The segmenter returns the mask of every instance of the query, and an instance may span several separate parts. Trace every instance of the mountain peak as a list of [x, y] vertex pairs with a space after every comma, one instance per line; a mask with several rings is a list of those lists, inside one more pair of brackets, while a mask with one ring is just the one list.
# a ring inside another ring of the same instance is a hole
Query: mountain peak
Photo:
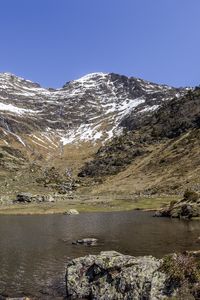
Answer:
[[19, 87], [20, 86], [23, 90], [24, 86], [26, 86], [36, 88], [40, 88], [41, 86], [37, 83], [34, 82], [30, 80], [24, 79], [26, 78], [21, 77], [9, 72], [4, 72], [0, 73], [0, 88], [2, 88], [2, 83], [5, 90], [10, 85], [15, 85], [15, 87]]
[[10, 72], [2, 72], [1, 74], [0, 72], [0, 77], [4, 77], [6, 79], [15, 79], [19, 81], [25, 81], [32, 82], [30, 80], [26, 80], [25, 78], [18, 76]]
[[74, 80], [75, 81], [82, 81], [80, 82], [88, 80], [95, 79], [98, 77], [105, 77], [110, 73], [97, 72], [93, 72], [95, 73], [90, 73], [85, 75], [78, 79]]

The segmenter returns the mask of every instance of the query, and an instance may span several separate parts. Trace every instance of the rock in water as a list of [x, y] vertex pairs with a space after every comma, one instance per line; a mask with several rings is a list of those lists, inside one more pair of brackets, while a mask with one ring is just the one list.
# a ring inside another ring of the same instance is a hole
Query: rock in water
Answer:
[[64, 214], [71, 215], [77, 215], [80, 213], [75, 209], [70, 209]]
[[139, 300], [143, 299], [148, 300], [158, 300], [165, 299], [174, 292], [167, 287], [167, 275], [161, 272], [159, 269], [163, 261], [150, 256], [142, 257], [134, 257], [121, 254], [113, 251], [101, 252], [100, 255], [91, 255], [75, 259], [67, 263], [66, 282], [66, 287], [67, 295], [71, 299], [83, 299], [126, 300], [132, 299], [135, 300]]
[[98, 240], [94, 238], [83, 238], [85, 239], [80, 239], [76, 241], [72, 242], [72, 244], [79, 245], [93, 246], [96, 245]]

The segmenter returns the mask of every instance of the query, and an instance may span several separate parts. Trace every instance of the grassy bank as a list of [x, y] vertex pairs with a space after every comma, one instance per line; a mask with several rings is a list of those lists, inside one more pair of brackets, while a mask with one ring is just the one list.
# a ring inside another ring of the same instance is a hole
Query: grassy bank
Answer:
[[146, 210], [156, 210], [162, 207], [167, 204], [171, 201], [177, 199], [177, 196], [171, 196], [169, 197], [142, 198], [130, 199], [115, 199], [103, 197], [100, 197], [92, 199], [74, 199], [58, 201], [51, 203], [43, 203], [35, 204], [37, 203], [25, 204], [1, 205], [0, 208], [0, 215], [25, 215], [32, 214], [30, 215], [39, 214], [61, 214], [66, 212], [70, 209], [76, 209], [80, 212], [99, 212], [120, 211], [124, 211], [137, 209]]

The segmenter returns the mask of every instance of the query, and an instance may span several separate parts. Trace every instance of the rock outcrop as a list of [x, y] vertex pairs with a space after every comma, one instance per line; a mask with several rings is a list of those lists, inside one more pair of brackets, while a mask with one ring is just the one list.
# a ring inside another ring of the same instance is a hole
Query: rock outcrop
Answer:
[[80, 213], [75, 209], [70, 209], [64, 214], [71, 215], [77, 215]]
[[75, 259], [71, 261], [67, 264], [66, 283], [67, 293], [67, 297], [72, 297], [69, 299], [101, 299], [114, 300], [121, 299], [126, 300], [130, 299], [139, 300], [143, 299], [148, 300], [165, 299], [175, 293], [175, 290], [167, 284], [168, 280], [167, 275], [160, 270], [163, 261], [150, 256], [142, 257], [134, 257], [111, 251], [109, 252], [101, 252], [99, 256], [91, 255]]
[[49, 202], [55, 202], [55, 199], [50, 195], [33, 195], [30, 193], [19, 193], [21, 194], [17, 194], [16, 199], [15, 198], [14, 203], [25, 203], [23, 204], [32, 203]]
[[182, 200], [178, 201], [172, 201], [167, 207], [163, 208], [155, 213], [156, 218], [157, 217], [164, 217], [181, 218], [185, 218], [189, 219], [200, 216], [200, 197], [197, 193], [190, 191], [186, 191]]

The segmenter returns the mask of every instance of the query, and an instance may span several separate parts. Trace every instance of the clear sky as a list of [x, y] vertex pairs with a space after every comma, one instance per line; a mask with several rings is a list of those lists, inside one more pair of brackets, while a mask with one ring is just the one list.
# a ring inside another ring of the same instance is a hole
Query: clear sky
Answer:
[[178, 86], [192, 86], [200, 84], [200, 0], [0, 0], [0, 72], [10, 72], [37, 82], [46, 87], [60, 87], [67, 81], [74, 79], [91, 72], [113, 72], [142, 78], [155, 82]]

